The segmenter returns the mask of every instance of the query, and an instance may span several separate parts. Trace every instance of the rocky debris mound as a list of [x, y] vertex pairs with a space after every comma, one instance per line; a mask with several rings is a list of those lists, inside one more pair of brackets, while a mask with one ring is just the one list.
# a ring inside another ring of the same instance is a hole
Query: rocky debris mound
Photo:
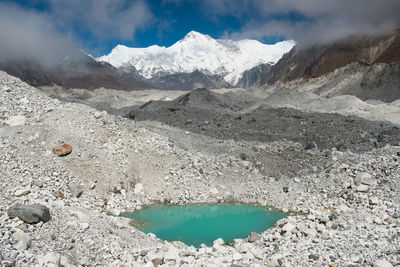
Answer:
[[30, 204], [32, 205], [16, 204], [18, 205], [11, 206], [8, 210], [8, 217], [13, 218], [17, 217], [23, 221], [27, 223], [31, 223], [46, 222], [50, 220], [51, 218], [49, 209], [45, 206], [40, 204]]
[[355, 151], [365, 151], [388, 144], [396, 145], [400, 140], [400, 127], [390, 123], [370, 121], [354, 116], [347, 116], [331, 113], [303, 112], [299, 110], [288, 108], [273, 108], [263, 105], [250, 112], [245, 112], [246, 108], [252, 104], [241, 99], [234, 99], [230, 96], [213, 93], [206, 89], [195, 90], [172, 101], [151, 101], [134, 110], [130, 114], [131, 119], [140, 120], [152, 120], [157, 121], [192, 132], [209, 136], [219, 139], [230, 139], [246, 141], [269, 142], [279, 141], [283, 139], [301, 143], [310, 148], [307, 144], [313, 144], [320, 149], [336, 147], [341, 150], [349, 149]]

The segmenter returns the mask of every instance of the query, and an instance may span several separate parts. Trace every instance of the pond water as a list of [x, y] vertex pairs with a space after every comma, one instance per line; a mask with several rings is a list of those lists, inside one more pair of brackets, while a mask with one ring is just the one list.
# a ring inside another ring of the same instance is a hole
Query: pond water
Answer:
[[229, 242], [236, 238], [245, 238], [252, 232], [261, 232], [271, 227], [280, 219], [289, 215], [278, 211], [269, 209], [261, 206], [242, 204], [232, 204], [225, 203], [221, 204], [175, 205], [158, 205], [150, 206], [132, 213], [126, 214], [124, 216], [132, 219], [132, 225], [138, 229], [146, 233], [154, 233], [158, 238], [169, 241], [181, 241], [188, 245], [192, 245], [196, 247], [203, 243], [210, 246], [215, 239], [222, 238], [225, 242]]

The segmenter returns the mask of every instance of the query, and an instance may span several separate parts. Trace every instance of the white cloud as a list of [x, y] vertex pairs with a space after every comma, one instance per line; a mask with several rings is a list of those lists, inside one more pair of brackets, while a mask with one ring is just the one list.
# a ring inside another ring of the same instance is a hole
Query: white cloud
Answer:
[[14, 4], [6, 3], [0, 3], [0, 60], [36, 60], [44, 64], [50, 64], [61, 59], [66, 55], [72, 55], [77, 51], [76, 46], [72, 39], [67, 35], [62, 34], [57, 31], [53, 25], [48, 15], [34, 11], [24, 10]]
[[[353, 34], [371, 34], [380, 33], [392, 30], [400, 24], [400, 0], [336, 0], [332, 1], [310, 0], [204, 0], [203, 5], [204, 11], [208, 13], [208, 16], [224, 16], [229, 15], [238, 17], [243, 22], [245, 22], [243, 27], [238, 31], [226, 34], [233, 38], [258, 38], [267, 37], [273, 35], [284, 35], [288, 38], [293, 38], [305, 44], [309, 44], [317, 42], [327, 42]], [[295, 21], [288, 19], [282, 19], [282, 14], [289, 14], [294, 13], [299, 14], [305, 18], [304, 20]]]
[[49, 64], [57, 62], [66, 56], [72, 56], [77, 54], [79, 42], [84, 43], [86, 37], [93, 42], [99, 42], [116, 39], [134, 40], [135, 31], [144, 28], [153, 21], [153, 16], [145, 0], [45, 0], [49, 7], [43, 11], [39, 11], [8, 2], [0, 2], [0, 60], [18, 60], [22, 59], [35, 60], [44, 64]]
[[59, 27], [64, 27], [68, 29], [72, 26], [79, 29], [86, 31], [100, 39], [115, 38], [114, 37], [133, 40], [135, 32], [139, 29], [144, 28], [152, 21], [153, 16], [147, 4], [144, 0], [136, 0], [132, 1], [126, 0], [70, 0], [66, 1], [62, 0], [47, 0], [50, 6], [50, 12]]

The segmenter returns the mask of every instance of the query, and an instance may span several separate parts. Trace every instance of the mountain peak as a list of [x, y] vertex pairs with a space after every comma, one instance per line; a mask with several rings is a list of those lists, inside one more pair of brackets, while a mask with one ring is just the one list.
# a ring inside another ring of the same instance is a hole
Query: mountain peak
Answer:
[[196, 31], [190, 31], [190, 33], [189, 31], [181, 41], [185, 40], [189, 40], [194, 39], [194, 40], [203, 39], [214, 39], [208, 35], [203, 34]]
[[113, 49], [109, 55], [98, 58], [98, 60], [107, 62], [117, 68], [126, 63], [130, 64], [138, 70], [138, 73], [147, 78], [156, 77], [160, 75], [180, 73], [191, 73], [196, 70], [215, 75], [219, 75], [225, 79], [230, 84], [235, 85], [239, 80], [243, 72], [258, 65], [268, 63], [275, 63], [287, 52], [295, 45], [295, 41], [285, 41], [272, 45], [264, 44], [254, 40], [230, 41], [219, 39], [214, 39], [208, 35], [203, 34], [195, 31], [190, 31], [183, 39], [168, 47], [151, 46], [146, 48], [137, 48]]

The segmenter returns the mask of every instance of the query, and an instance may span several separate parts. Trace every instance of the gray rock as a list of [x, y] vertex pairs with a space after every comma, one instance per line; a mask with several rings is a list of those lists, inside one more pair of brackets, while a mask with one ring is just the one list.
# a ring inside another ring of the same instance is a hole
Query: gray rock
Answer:
[[354, 180], [355, 184], [358, 185], [362, 184], [366, 185], [371, 186], [376, 184], [376, 179], [373, 178], [370, 174], [365, 172], [361, 172], [360, 174], [359, 172]]
[[315, 254], [310, 254], [308, 257], [309, 259], [314, 260], [318, 260], [319, 258], [319, 256]]
[[284, 193], [288, 193], [289, 191], [289, 187], [288, 186], [284, 186], [282, 189]]
[[78, 198], [83, 194], [83, 190], [81, 186], [79, 184], [73, 183], [71, 183], [68, 185], [71, 192], [74, 197]]
[[304, 150], [311, 150], [318, 147], [317, 146], [314, 142], [311, 143], [307, 144], [304, 148]]
[[259, 234], [255, 232], [251, 232], [248, 238], [248, 242], [252, 243], [257, 241], [261, 239], [261, 238], [260, 234]]
[[374, 262], [374, 267], [393, 267], [393, 265], [389, 262], [387, 260], [381, 259], [382, 260], [378, 260]]
[[16, 204], [18, 205], [11, 206], [8, 210], [8, 217], [13, 218], [17, 217], [23, 221], [27, 223], [38, 223], [39, 221], [46, 222], [50, 220], [51, 218], [49, 210], [46, 206], [39, 204], [26, 205], [22, 204]]

